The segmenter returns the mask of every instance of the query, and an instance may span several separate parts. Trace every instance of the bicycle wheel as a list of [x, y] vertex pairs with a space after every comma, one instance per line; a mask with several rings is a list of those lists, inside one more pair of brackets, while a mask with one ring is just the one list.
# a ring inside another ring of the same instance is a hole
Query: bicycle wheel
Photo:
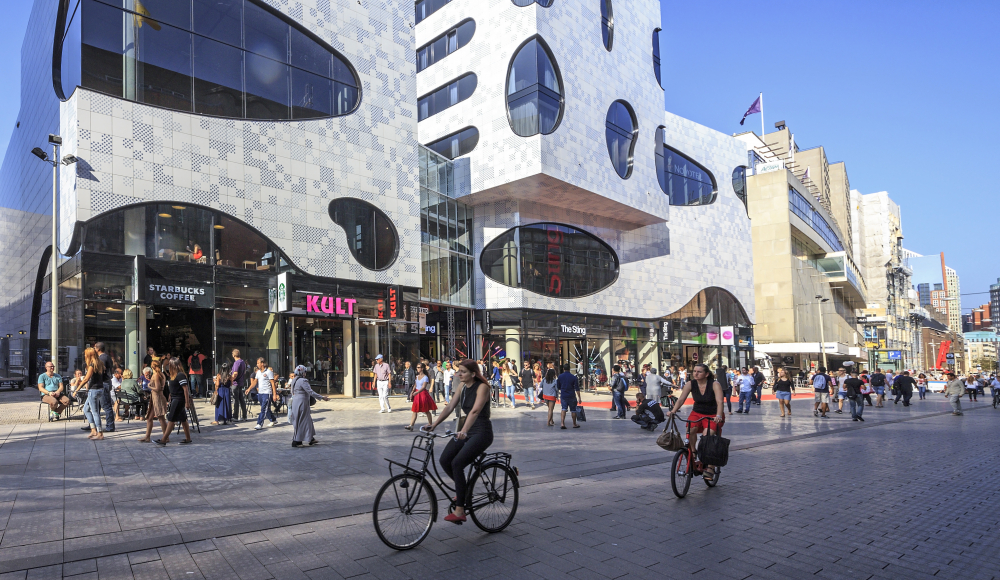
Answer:
[[706, 485], [711, 488], [716, 486], [718, 482], [720, 475], [721, 467], [715, 466], [714, 469], [714, 477], [710, 480], [705, 480]]
[[397, 550], [406, 550], [416, 547], [427, 537], [437, 514], [437, 501], [433, 490], [428, 482], [420, 476], [412, 473], [403, 473], [390, 478], [382, 487], [376, 496], [373, 508], [373, 521], [378, 536], [386, 545]]
[[510, 524], [516, 513], [519, 495], [519, 486], [516, 475], [512, 469], [501, 463], [491, 463], [478, 468], [469, 483], [467, 502], [472, 520], [481, 530], [491, 533], [500, 532]]
[[689, 463], [689, 457], [687, 448], [678, 451], [673, 460], [671, 470], [671, 484], [673, 491], [678, 498], [684, 498], [688, 490], [692, 479], [691, 466]]

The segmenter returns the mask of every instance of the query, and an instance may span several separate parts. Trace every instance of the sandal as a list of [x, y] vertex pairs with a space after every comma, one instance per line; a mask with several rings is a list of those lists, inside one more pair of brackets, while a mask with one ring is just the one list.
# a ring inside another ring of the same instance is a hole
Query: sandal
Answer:
[[194, 441], [190, 439], [186, 439], [188, 440], [183, 440], [179, 443], [182, 444], [190, 444]]
[[405, 426], [404, 425], [404, 429], [408, 431], [412, 431], [413, 429], [413, 427], [409, 425]]
[[138, 442], [150, 442], [150, 439], [143, 437], [137, 439]]
[[161, 439], [156, 439], [158, 440], [154, 440], [154, 443], [161, 446], [166, 446], [168, 442], [169, 441], [164, 441]]

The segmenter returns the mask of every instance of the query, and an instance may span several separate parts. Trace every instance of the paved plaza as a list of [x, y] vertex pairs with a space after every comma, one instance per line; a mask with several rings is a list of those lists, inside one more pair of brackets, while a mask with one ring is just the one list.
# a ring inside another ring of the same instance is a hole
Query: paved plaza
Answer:
[[[672, 456], [654, 445], [655, 436], [594, 406], [581, 430], [546, 428], [543, 410], [494, 410], [495, 449], [511, 452], [521, 475], [520, 505], [513, 524], [501, 534], [487, 535], [470, 524], [456, 527], [440, 520], [419, 548], [400, 553], [383, 546], [374, 533], [370, 511], [375, 492], [388, 475], [384, 457], [404, 459], [413, 436], [401, 429], [411, 413], [378, 414], [373, 400], [339, 400], [316, 405], [315, 416], [320, 446], [292, 450], [288, 425], [253, 432], [252, 425], [204, 427], [191, 446], [137, 443], [139, 424], [122, 425], [102, 443], [88, 441], [79, 421], [29, 422], [4, 421], [0, 428], [0, 580], [48, 578], [108, 579], [193, 578], [256, 580], [295, 578], [714, 578], [1000, 578], [1000, 511], [996, 510], [1000, 413], [981, 401], [962, 417], [953, 417], [940, 394], [908, 407], [866, 408], [866, 423], [854, 423], [847, 414], [814, 419], [809, 401], [793, 401], [793, 418], [779, 419], [777, 403], [767, 401], [748, 415], [729, 416], [725, 431], [734, 446], [717, 488], [709, 489], [696, 478], [688, 498], [677, 500], [670, 490], [667, 463]], [[0, 408], [21, 398], [17, 393], [0, 393]]]

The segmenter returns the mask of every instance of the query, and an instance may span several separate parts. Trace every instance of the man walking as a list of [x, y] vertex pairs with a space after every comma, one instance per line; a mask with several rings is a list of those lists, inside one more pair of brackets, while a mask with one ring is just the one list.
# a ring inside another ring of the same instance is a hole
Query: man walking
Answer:
[[876, 398], [875, 407], [883, 407], [886, 382], [886, 376], [882, 373], [880, 369], [876, 369], [876, 372], [870, 375], [870, 383], [877, 396]]
[[814, 416], [819, 416], [823, 418], [827, 418], [827, 412], [829, 411], [830, 395], [830, 386], [827, 380], [826, 371], [826, 367], [819, 367], [818, 372], [813, 376], [814, 398]]
[[533, 411], [537, 404], [537, 399], [535, 394], [534, 373], [531, 368], [531, 364], [526, 359], [523, 363], [523, 367], [520, 373], [520, 380], [526, 402]]
[[835, 380], [838, 387], [837, 395], [838, 401], [838, 408], [836, 412], [838, 415], [843, 413], [844, 400], [847, 398], [846, 385], [846, 380], [849, 378], [846, 370], [842, 367], [837, 370], [838, 375]]
[[953, 371], [947, 372], [948, 382], [944, 392], [950, 403], [953, 410], [952, 415], [962, 415], [961, 400], [965, 390], [965, 383], [961, 378], [957, 378]]
[[560, 393], [560, 398], [562, 410], [561, 415], [561, 429], [566, 429], [565, 420], [567, 412], [571, 413], [573, 428], [578, 428], [576, 408], [580, 399], [580, 385], [576, 376], [570, 372], [570, 364], [562, 364], [562, 372], [557, 378], [557, 383]]
[[404, 391], [408, 401], [412, 401], [412, 389], [415, 383], [416, 377], [415, 372], [411, 365], [410, 361], [406, 361], [401, 374], [402, 382], [403, 380]]
[[897, 376], [895, 381], [895, 385], [898, 389], [898, 393], [895, 399], [896, 403], [902, 398], [904, 407], [910, 406], [910, 402], [916, 382], [910, 375], [910, 371], [904, 371], [902, 374]]
[[850, 402], [850, 409], [853, 421], [864, 421], [862, 416], [864, 407], [864, 401], [862, 392], [864, 384], [859, 377], [857, 369], [853, 367], [849, 378], [845, 379], [844, 384], [846, 391], [846, 396]]
[[740, 391], [739, 396], [737, 413], [749, 414], [749, 409], [752, 402], [755, 387], [753, 378], [746, 367], [742, 367], [740, 376], [737, 379]]
[[101, 404], [105, 417], [105, 432], [115, 432], [115, 420], [114, 407], [112, 399], [112, 391], [111, 378], [114, 371], [114, 367], [110, 357], [105, 351], [105, 346], [103, 342], [97, 342], [94, 347], [98, 354], [98, 358], [104, 366], [104, 370], [100, 379], [103, 385], [103, 391], [101, 394]]
[[669, 384], [658, 374], [656, 368], [650, 367], [645, 377], [646, 387], [646, 392], [644, 398], [649, 401], [661, 402], [662, 392], [662, 386], [667, 385], [669, 389]]
[[612, 369], [613, 373], [611, 380], [611, 385], [614, 404], [617, 410], [617, 415], [612, 419], [626, 419], [625, 410], [626, 406], [624, 400], [624, 395], [628, 388], [628, 384], [620, 365], [614, 365]]
[[753, 373], [752, 377], [754, 382], [754, 396], [755, 404], [759, 406], [761, 404], [763, 387], [766, 381], [766, 379], [757, 366], [753, 366]]
[[239, 349], [233, 349], [232, 354], [234, 362], [231, 368], [233, 407], [232, 417], [234, 421], [247, 419], [247, 407], [243, 389], [247, 382], [246, 377], [249, 370], [246, 363], [241, 357]]
[[383, 361], [383, 354], [377, 354], [373, 371], [375, 375], [376, 386], [378, 394], [380, 406], [380, 413], [391, 413], [392, 411], [388, 399], [391, 377], [391, 369], [389, 364]]
[[261, 430], [266, 417], [270, 422], [269, 427], [274, 427], [276, 424], [276, 418], [271, 408], [271, 399], [278, 400], [277, 391], [275, 387], [275, 378], [273, 373], [267, 366], [263, 358], [258, 358], [257, 363], [257, 368], [254, 377], [245, 391], [244, 395], [247, 397], [256, 385], [260, 410], [255, 430]]

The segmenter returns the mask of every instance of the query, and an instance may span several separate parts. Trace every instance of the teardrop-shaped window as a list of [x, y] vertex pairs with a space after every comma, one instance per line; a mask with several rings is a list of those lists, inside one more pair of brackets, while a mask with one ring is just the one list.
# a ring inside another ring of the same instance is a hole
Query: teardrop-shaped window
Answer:
[[629, 178], [632, 172], [634, 148], [637, 138], [638, 123], [634, 112], [629, 104], [624, 101], [619, 100], [612, 103], [606, 118], [606, 136], [608, 149], [612, 164], [619, 176], [625, 179]]
[[528, 290], [541, 295], [562, 298], [576, 298], [596, 293], [610, 286], [618, 279], [619, 259], [612, 248], [594, 235], [574, 227], [556, 223], [545, 222], [516, 227], [500, 234], [485, 247], [481, 255], [481, 268], [487, 278], [506, 286]]
[[[714, 175], [699, 163], [665, 144], [662, 125], [656, 131], [656, 150], [655, 155], [657, 176], [660, 187], [669, 198], [670, 205], [691, 206], [712, 204], [717, 196], [717, 185]], [[734, 171], [734, 188], [736, 187], [737, 175]]]
[[612, 5], [612, 0], [600, 0], [602, 35], [603, 44], [608, 52], [612, 51], [614, 28], [614, 21]]
[[663, 88], [661, 77], [661, 66], [660, 43], [659, 37], [661, 29], [657, 28], [653, 31], [652, 42], [652, 54], [654, 74], [660, 88]]
[[564, 102], [561, 77], [550, 50], [542, 38], [535, 36], [526, 41], [515, 53], [508, 72], [506, 92], [509, 121], [514, 133], [524, 138], [539, 134], [550, 134], [557, 128], [562, 115]]
[[329, 214], [332, 221], [344, 229], [350, 251], [360, 265], [370, 270], [381, 270], [390, 266], [396, 259], [399, 247], [398, 237], [395, 227], [386, 214], [368, 202], [352, 198], [338, 198], [329, 203]]
[[273, 120], [294, 120], [343, 116], [356, 110], [361, 99], [359, 78], [345, 58], [316, 35], [260, 0], [123, 0], [124, 9], [94, 0], [62, 0], [56, 26], [67, 26], [65, 34], [57, 33], [53, 53], [53, 82], [56, 95], [64, 99], [78, 86], [124, 99], [173, 110], [229, 118]]

